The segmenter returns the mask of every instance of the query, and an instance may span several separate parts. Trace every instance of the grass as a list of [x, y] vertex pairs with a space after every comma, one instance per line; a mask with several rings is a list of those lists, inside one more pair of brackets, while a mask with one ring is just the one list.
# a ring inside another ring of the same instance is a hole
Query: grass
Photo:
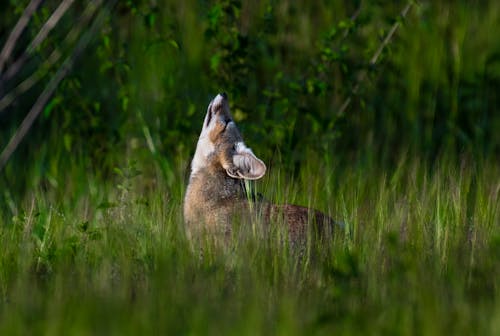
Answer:
[[[356, 334], [498, 334], [500, 330], [500, 291], [499, 165], [491, 159], [478, 162], [464, 158], [459, 163], [443, 158], [432, 167], [416, 159], [402, 157], [396, 168], [355, 163], [340, 166], [305, 164], [293, 180], [275, 163], [257, 189], [279, 203], [288, 201], [312, 205], [345, 221], [347, 233], [336, 237], [330, 250], [319, 257], [298, 262], [279, 241], [277, 235], [266, 238], [251, 234], [231, 255], [225, 255], [213, 250], [201, 259], [190, 250], [183, 231], [181, 208], [186, 159], [178, 158], [172, 172], [165, 174], [162, 163], [117, 169], [116, 181], [105, 184], [96, 181], [74, 162], [71, 176], [80, 178], [65, 182], [65, 173], [54, 174], [53, 183], [44, 189], [36, 189], [19, 204], [9, 197], [9, 189], [4, 190], [5, 203], [0, 214], [0, 329], [1, 335], [48, 334], [92, 334], [117, 335], [146, 333], [157, 334]], [[174, 179], [164, 178], [173, 173]]]
[[[375, 67], [361, 83], [350, 110], [341, 119], [334, 117], [359, 75], [405, 4], [382, 2], [242, 2], [237, 1], [209, 2], [127, 1], [111, 12], [95, 42], [65, 81], [0, 176], [0, 335], [254, 334], [351, 334], [500, 335], [500, 178], [498, 125], [499, 42], [497, 32], [500, 2], [415, 4]], [[345, 228], [320, 255], [297, 261], [281, 242], [279, 229], [268, 238], [253, 230], [229, 255], [210, 249], [201, 260], [185, 239], [181, 210], [189, 153], [194, 148], [205, 104], [221, 89], [230, 93], [233, 113], [249, 144], [268, 166], [268, 173], [255, 187], [270, 200], [313, 206], [344, 222]], [[0, 141], [4, 146], [39, 93], [38, 89], [24, 95], [0, 121]], [[12, 1], [3, 14], [2, 28], [7, 34], [24, 7]], [[44, 58], [67, 32], [59, 25], [39, 53]], [[344, 28], [361, 3], [356, 25], [349, 31]], [[26, 44], [49, 11], [45, 10], [26, 38]], [[70, 27], [81, 14], [76, 6], [67, 21]], [[480, 158], [466, 156], [455, 158], [458, 148]], [[404, 148], [412, 148], [419, 155], [397, 154]]]

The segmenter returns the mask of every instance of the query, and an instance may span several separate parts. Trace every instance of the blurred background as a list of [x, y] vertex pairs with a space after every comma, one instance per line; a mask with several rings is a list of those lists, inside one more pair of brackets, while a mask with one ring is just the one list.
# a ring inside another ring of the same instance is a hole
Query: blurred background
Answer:
[[35, 187], [63, 193], [78, 179], [90, 178], [107, 183], [116, 178], [116, 167], [133, 166], [142, 172], [146, 189], [149, 176], [152, 187], [158, 177], [173, 187], [181, 175], [185, 179], [208, 103], [220, 91], [228, 92], [233, 114], [247, 143], [269, 165], [278, 164], [292, 176], [299, 172], [303, 163], [313, 160], [323, 165], [348, 168], [355, 165], [390, 167], [409, 155], [419, 158], [431, 168], [444, 155], [458, 163], [464, 156], [477, 160], [497, 160], [500, 153], [500, 119], [498, 94], [500, 86], [500, 2], [496, 1], [247, 1], [153, 1], [139, 0], [117, 1], [6, 1], [0, 2], [0, 47], [4, 48], [23, 14], [32, 5], [32, 14], [0, 66], [0, 151], [4, 150], [44, 90], [52, 93], [0, 173], [1, 198], [14, 203]]

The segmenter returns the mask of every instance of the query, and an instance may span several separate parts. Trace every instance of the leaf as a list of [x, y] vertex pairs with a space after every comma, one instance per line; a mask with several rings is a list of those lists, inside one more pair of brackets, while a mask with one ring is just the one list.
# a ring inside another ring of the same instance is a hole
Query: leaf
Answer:
[[215, 4], [210, 10], [208, 14], [208, 19], [211, 27], [213, 28], [217, 26], [221, 17], [223, 12], [221, 4]]
[[103, 41], [103, 45], [104, 45], [106, 49], [109, 49], [110, 45], [110, 40], [109, 36], [105, 35], [102, 40]]
[[61, 103], [62, 99], [60, 96], [57, 96], [52, 99], [51, 100], [46, 106], [43, 113], [45, 118], [48, 118], [50, 115], [53, 109]]
[[149, 13], [145, 15], [144, 20], [145, 24], [147, 28], [152, 28], [154, 25], [156, 21], [156, 14], [154, 13]]
[[168, 43], [176, 49], [178, 50], [179, 48], [179, 46], [177, 42], [173, 39], [169, 39], [168, 42]]
[[120, 168], [116, 167], [114, 167], [113, 170], [115, 173], [121, 177], [124, 177], [125, 175], [125, 173]]
[[66, 133], [65, 135], [64, 133], [63, 140], [65, 149], [69, 152], [71, 152], [72, 142], [72, 138], [71, 134]]
[[236, 108], [233, 113], [233, 114], [235, 121], [239, 122], [245, 120], [247, 118], [247, 114], [242, 111], [241, 109], [237, 108]]
[[216, 53], [210, 59], [210, 66], [212, 70], [213, 71], [217, 71], [221, 59], [220, 54]]

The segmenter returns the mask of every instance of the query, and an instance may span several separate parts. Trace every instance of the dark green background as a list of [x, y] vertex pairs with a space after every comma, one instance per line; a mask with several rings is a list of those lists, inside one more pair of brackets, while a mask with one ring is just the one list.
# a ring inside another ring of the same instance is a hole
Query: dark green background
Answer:
[[[500, 73], [499, 5], [497, 1], [415, 2], [404, 20], [399, 16], [406, 3], [390, 1], [181, 1], [119, 1], [108, 10], [106, 18], [70, 73], [59, 86], [51, 100], [2, 173], [4, 182], [20, 194], [49, 175], [62, 182], [71, 178], [72, 170], [81, 166], [106, 180], [114, 168], [134, 159], [148, 166], [150, 160], [162, 160], [164, 166], [187, 165], [187, 157], [192, 154], [207, 104], [217, 92], [227, 91], [233, 112], [248, 144], [268, 163], [278, 154], [292, 173], [308, 158], [338, 162], [343, 165], [374, 160], [389, 164], [397, 162], [400, 154], [408, 152], [432, 163], [441, 152], [458, 159], [464, 153], [477, 157], [498, 157], [500, 119], [498, 96]], [[4, 84], [5, 94], [40, 66], [54, 49], [68, 56], [75, 44], [63, 43], [63, 38], [80, 16], [86, 4], [78, 1], [69, 10], [16, 78]], [[57, 68], [56, 63], [39, 83], [0, 113], [0, 143], [3, 147]], [[0, 13], [0, 45], [4, 41], [28, 1], [2, 1]], [[14, 56], [20, 54], [56, 5], [57, 1], [45, 1], [17, 45]], [[374, 66], [369, 66], [369, 61], [396, 20], [402, 23]], [[341, 105], [352, 95], [352, 102], [341, 116], [338, 112]], [[353, 94], [353, 88], [358, 82], [359, 90]], [[74, 164], [68, 166], [68, 156]]]
[[[500, 118], [498, 97], [500, 74], [500, 1], [415, 1], [404, 19], [399, 15], [408, 2], [392, 1], [143, 1], [107, 1], [97, 12], [104, 22], [92, 34], [93, 17], [80, 31], [78, 23], [89, 2], [77, 0], [13, 80], [2, 81], [0, 99], [36, 72], [42, 79], [0, 113], [0, 151], [83, 35], [91, 40], [0, 174], [0, 335], [138, 335], [149, 334], [198, 335], [500, 335]], [[236, 248], [225, 254], [200, 242], [204, 257], [190, 247], [183, 231], [182, 204], [191, 158], [209, 101], [220, 91], [227, 91], [234, 116], [247, 144], [267, 164], [267, 173], [254, 187], [270, 201], [315, 207], [345, 224], [345, 230], [323, 244], [312, 244], [302, 260], [289, 252], [284, 226], [271, 222], [271, 234], [263, 235], [259, 219], [250, 227], [240, 227], [230, 241]], [[21, 37], [7, 66], [20, 56], [60, 2], [48, 0], [43, 2]], [[29, 1], [0, 1], [0, 47]], [[398, 20], [399, 26], [373, 66], [368, 63]], [[48, 69], [45, 62], [54, 50], [62, 57]], [[71, 29], [77, 29], [76, 40], [67, 42], [65, 37]], [[342, 114], [339, 109], [349, 97], [352, 102]]]

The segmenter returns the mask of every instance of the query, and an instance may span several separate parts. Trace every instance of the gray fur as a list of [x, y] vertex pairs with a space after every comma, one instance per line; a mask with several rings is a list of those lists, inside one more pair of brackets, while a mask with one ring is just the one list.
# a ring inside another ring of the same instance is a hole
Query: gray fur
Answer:
[[231, 233], [235, 220], [244, 225], [257, 215], [261, 217], [265, 226], [271, 223], [283, 223], [288, 227], [289, 235], [292, 242], [306, 241], [309, 223], [313, 223], [316, 231], [331, 232], [334, 223], [329, 217], [316, 210], [293, 205], [275, 205], [265, 201], [257, 201], [250, 207], [245, 191], [243, 179], [258, 179], [262, 177], [266, 170], [264, 163], [253, 154], [251, 150], [244, 145], [242, 137], [231, 116], [226, 94], [219, 94], [209, 105], [192, 164], [191, 174], [184, 201], [184, 217], [188, 236], [192, 240], [200, 234], [207, 234], [217, 236], [227, 236]]

